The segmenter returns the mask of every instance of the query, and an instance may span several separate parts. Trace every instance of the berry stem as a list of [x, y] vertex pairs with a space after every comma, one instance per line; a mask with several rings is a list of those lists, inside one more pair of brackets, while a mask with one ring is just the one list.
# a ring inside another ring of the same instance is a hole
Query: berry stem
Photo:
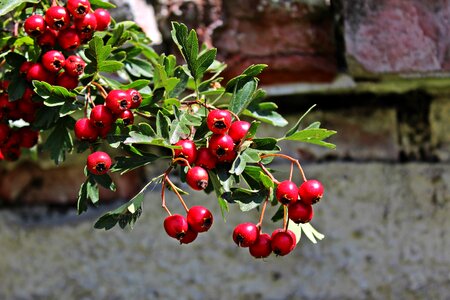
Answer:
[[97, 87], [97, 88], [100, 92], [102, 97], [106, 99], [106, 98], [108, 94], [104, 88], [98, 83], [94, 81], [92, 81], [91, 84]]
[[265, 167], [261, 162], [259, 163], [258, 164], [267, 176], [269, 176], [272, 181], [276, 184], [280, 184], [280, 183], [277, 179], [276, 180], [273, 176]]
[[168, 176], [167, 176], [165, 180], [167, 180], [166, 181], [172, 189], [173, 191], [177, 196], [185, 210], [187, 213], [189, 210], [189, 209], [183, 199], [178, 191], [178, 189], [173, 183]]
[[261, 231], [262, 223], [264, 216], [266, 208], [269, 198], [272, 193], [272, 189], [270, 188], [268, 192], [268, 194], [264, 202], [262, 207], [260, 216], [259, 221], [256, 225]]
[[189, 164], [188, 160], [182, 157], [178, 157], [172, 160], [172, 164], [174, 164], [178, 161], [183, 161], [188, 167], [188, 169], [191, 169], [191, 165]]
[[294, 164], [295, 163], [291, 162], [290, 169], [289, 181], [292, 181], [293, 171]]
[[239, 116], [230, 110], [228, 110], [230, 113], [231, 114], [235, 117], [236, 120], [234, 121], [240, 121], [240, 120]]
[[[170, 211], [166, 205], [165, 192], [165, 177], [162, 182], [161, 198], [162, 200], [162, 207], [168, 214], [170, 216], [172, 215]], [[171, 169], [171, 168], [172, 167], [168, 168]]]
[[57, 0], [52, 0], [51, 6], [57, 6]]
[[287, 155], [278, 153], [272, 153], [274, 154], [269, 154], [261, 155], [260, 158], [263, 159], [267, 157], [278, 157], [286, 159], [296, 164], [302, 177], [303, 181], [307, 181], [307, 179], [303, 170], [298, 160], [291, 157]]
[[287, 219], [288, 213], [288, 209], [287, 205], [283, 205], [283, 230], [285, 231], [287, 230], [288, 218]]
[[134, 111], [134, 113], [146, 119], [151, 120], [153, 119], [153, 117], [144, 113], [138, 111]]

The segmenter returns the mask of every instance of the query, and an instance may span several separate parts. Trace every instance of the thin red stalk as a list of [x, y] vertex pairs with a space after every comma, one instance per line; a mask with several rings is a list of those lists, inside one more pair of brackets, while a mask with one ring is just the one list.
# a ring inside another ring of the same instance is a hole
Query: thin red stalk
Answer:
[[274, 154], [269, 154], [261, 155], [261, 159], [268, 157], [278, 157], [286, 159], [296, 164], [302, 177], [303, 181], [307, 181], [305, 174], [298, 160], [291, 157], [287, 155], [283, 154], [276, 153]]
[[281, 183], [276, 179], [273, 176], [265, 167], [262, 163], [258, 163], [258, 164], [267, 176], [269, 176], [272, 181], [278, 185], [279, 184]]
[[178, 191], [177, 188], [172, 182], [169, 177], [166, 177], [166, 181], [172, 189], [173, 191], [177, 196], [185, 210], [187, 213], [189, 210], [189, 209], [181, 196]]

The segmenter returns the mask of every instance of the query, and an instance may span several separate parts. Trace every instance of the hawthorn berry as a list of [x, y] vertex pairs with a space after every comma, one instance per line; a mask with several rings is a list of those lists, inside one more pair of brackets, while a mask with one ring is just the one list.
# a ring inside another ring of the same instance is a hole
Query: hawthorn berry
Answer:
[[41, 59], [42, 65], [49, 71], [55, 73], [59, 72], [64, 66], [66, 60], [64, 56], [60, 51], [52, 50], [50, 51], [49, 51], [44, 54], [43, 55]]
[[247, 134], [249, 130], [251, 125], [249, 122], [243, 121], [236, 121], [231, 124], [231, 125], [229, 129], [228, 134], [233, 140], [235, 143], [239, 143]]
[[179, 238], [180, 244], [188, 244], [192, 242], [197, 238], [198, 234], [198, 232], [194, 230], [189, 226], [188, 225], [188, 229], [184, 236], [180, 239]]
[[8, 96], [5, 94], [1, 95], [0, 96], [0, 112], [6, 115], [7, 115], [16, 109], [16, 102], [10, 102]]
[[230, 127], [232, 119], [231, 114], [228, 110], [222, 110], [216, 109], [209, 112], [207, 118], [207, 125], [210, 131], [211, 131], [216, 134], [222, 134], [227, 132]]
[[78, 86], [79, 82], [78, 77], [76, 77], [72, 76], [65, 72], [61, 72], [63, 73], [59, 73], [56, 79], [56, 85], [64, 87], [69, 90], [73, 90], [74, 89]]
[[284, 180], [286, 181], [283, 181], [277, 186], [276, 191], [276, 197], [278, 201], [284, 205], [287, 205], [294, 202], [298, 199], [298, 188], [294, 182], [288, 180]]
[[118, 114], [123, 111], [126, 110], [130, 109], [131, 105], [131, 100], [129, 96], [125, 91], [121, 90], [111, 90], [108, 94], [105, 100], [105, 104], [114, 114]]
[[77, 19], [83, 18], [89, 12], [91, 8], [90, 2], [87, 0], [68, 0], [67, 3], [67, 9], [74, 18]]
[[52, 48], [55, 47], [57, 38], [57, 31], [53, 30], [54, 29], [47, 28], [42, 34], [37, 37], [37, 42], [39, 46], [44, 47]]
[[237, 156], [237, 152], [233, 150], [234, 151], [229, 151], [224, 155], [218, 158], [219, 163], [220, 162], [227, 163], [233, 162], [234, 160]]
[[25, 20], [24, 27], [25, 31], [29, 36], [33, 37], [37, 37], [42, 34], [43, 34], [46, 28], [46, 24], [43, 16], [39, 15], [33, 15], [29, 17]]
[[102, 105], [97, 105], [92, 108], [90, 115], [90, 118], [91, 122], [96, 126], [94, 127], [101, 128], [110, 127], [114, 121], [114, 117], [112, 113], [106, 106]]
[[74, 25], [77, 30], [82, 33], [87, 34], [91, 33], [96, 30], [97, 26], [97, 20], [95, 14], [91, 13], [87, 13], [83, 18], [75, 19]]
[[1, 151], [5, 160], [10, 161], [14, 161], [18, 160], [21, 155], [21, 151], [19, 147], [17, 146], [13, 146], [15, 147], [3, 147], [2, 146]]
[[27, 61], [23, 63], [22, 64], [19, 69], [19, 73], [26, 76], [29, 70], [34, 64], [34, 63], [30, 61]]
[[213, 223], [213, 216], [211, 212], [206, 208], [202, 206], [194, 206], [189, 209], [189, 210], [187, 214], [187, 220], [189, 225], [194, 231], [199, 232], [205, 232], [209, 230]]
[[57, 38], [58, 43], [63, 50], [68, 51], [74, 50], [80, 46], [81, 42], [80, 36], [78, 34], [76, 30], [72, 28], [68, 28], [59, 32]]
[[20, 146], [26, 148], [30, 148], [37, 144], [38, 140], [39, 134], [38, 132], [33, 130], [29, 127], [23, 127], [18, 130], [19, 135], [20, 133], [21, 139]]
[[207, 148], [203, 147], [197, 150], [197, 157], [195, 163], [195, 165], [205, 168], [210, 170], [215, 168], [218, 161], [217, 157], [211, 153], [211, 151]]
[[295, 201], [297, 202], [290, 203], [288, 207], [288, 213], [289, 219], [290, 219], [295, 223], [299, 224], [300, 223], [307, 223], [311, 221], [313, 217], [314, 214], [312, 205], [304, 203], [305, 202], [299, 201]]
[[31, 66], [30, 66], [26, 75], [26, 79], [31, 82], [32, 80], [36, 80], [48, 82], [50, 80], [51, 76], [51, 75], [44, 66], [40, 63], [35, 63]]
[[0, 124], [0, 146], [4, 144], [8, 139], [11, 131], [11, 129], [7, 124], [1, 123]]
[[208, 172], [206, 170], [199, 166], [192, 167], [194, 168], [189, 169], [186, 175], [186, 181], [191, 188], [195, 190], [203, 190], [207, 187], [209, 178], [208, 176]]
[[[183, 158], [187, 160], [189, 164], [193, 164], [195, 162], [197, 155], [197, 151], [195, 143], [193, 141], [186, 139], [182, 140], [180, 140], [174, 145], [179, 147], [180, 145], [181, 149], [174, 149], [174, 156], [173, 154], [174, 159], [177, 158]], [[180, 160], [181, 161], [177, 161], [178, 165], [185, 166], [186, 164], [185, 162]]]
[[242, 223], [236, 226], [233, 232], [233, 239], [236, 244], [240, 247], [248, 247], [256, 242], [259, 236], [259, 230], [255, 224], [247, 222], [248, 223]]
[[272, 252], [271, 240], [271, 236], [269, 234], [265, 233], [260, 233], [259, 237], [258, 238], [255, 243], [249, 246], [249, 251], [252, 256], [256, 258], [265, 258], [269, 256]]
[[117, 115], [117, 118], [122, 120], [125, 126], [132, 125], [134, 122], [134, 117], [133, 113], [129, 110], [125, 110], [121, 112]]
[[304, 203], [309, 204], [314, 204], [318, 202], [322, 198], [324, 191], [324, 189], [322, 185], [319, 181], [315, 180], [307, 180], [300, 185], [298, 192], [300, 198]]
[[272, 233], [271, 240], [271, 244], [273, 252], [278, 256], [283, 256], [289, 253], [295, 248], [296, 242], [295, 234], [291, 231], [289, 230], [283, 231], [285, 230], [276, 230]]
[[229, 135], [225, 134], [213, 134], [210, 139], [209, 142], [209, 148], [212, 153], [219, 158], [219, 159], [224, 156], [229, 155], [229, 153], [234, 151], [234, 143], [232, 139]]
[[130, 89], [126, 91], [128, 94], [131, 100], [131, 107], [129, 108], [138, 108], [140, 105], [142, 101], [142, 97], [140, 93], [136, 90], [134, 89]]
[[111, 20], [110, 14], [107, 10], [99, 8], [94, 11], [97, 21], [97, 29], [98, 31], [102, 31], [106, 29], [109, 25]]
[[165, 218], [164, 223], [164, 228], [167, 234], [171, 237], [180, 240], [186, 235], [188, 230], [189, 230], [189, 226], [187, 220], [184, 216], [178, 214], [174, 214]]
[[64, 66], [65, 71], [70, 75], [74, 77], [81, 75], [84, 71], [86, 64], [82, 58], [73, 54], [66, 59]]
[[87, 168], [89, 172], [95, 175], [101, 175], [106, 174], [109, 170], [112, 164], [110, 156], [106, 153], [101, 151], [96, 151], [88, 156], [87, 161]]
[[69, 26], [70, 20], [70, 16], [68, 12], [64, 7], [60, 6], [52, 6], [46, 11], [45, 16], [45, 21], [47, 25], [51, 28], [56, 30], [60, 30], [64, 29]]
[[75, 136], [80, 140], [86, 140], [90, 142], [91, 142], [95, 141], [98, 137], [99, 134], [97, 129], [91, 120], [87, 118], [82, 118], [78, 120], [77, 120], [74, 127]]

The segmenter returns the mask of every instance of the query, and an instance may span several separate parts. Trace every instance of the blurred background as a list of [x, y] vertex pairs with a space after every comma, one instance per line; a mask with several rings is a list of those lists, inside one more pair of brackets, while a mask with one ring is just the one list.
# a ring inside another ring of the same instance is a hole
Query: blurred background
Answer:
[[[193, 244], [180, 246], [164, 233], [159, 190], [148, 191], [143, 214], [132, 231], [115, 228], [109, 232], [93, 230], [93, 223], [104, 211], [115, 207], [138, 191], [147, 177], [160, 173], [164, 166], [154, 165], [119, 179], [119, 194], [103, 194], [105, 205], [80, 217], [76, 215], [75, 204], [79, 185], [84, 179], [82, 172], [84, 161], [71, 160], [63, 167], [56, 169], [48, 162], [32, 163], [25, 161], [0, 167], [0, 198], [4, 206], [0, 213], [0, 299], [361, 299], [450, 299], [450, 2], [446, 0], [207, 0], [114, 0], [118, 8], [112, 11], [117, 20], [134, 19], [148, 33], [158, 51], [174, 52], [175, 48], [170, 39], [170, 21], [180, 21], [197, 30], [203, 42], [218, 48], [218, 57], [229, 65], [226, 78], [231, 78], [251, 64], [264, 63], [270, 66], [261, 76], [261, 83], [289, 121], [293, 122], [313, 104], [318, 105], [304, 122], [320, 121], [323, 127], [339, 131], [330, 141], [337, 145], [336, 151], [292, 143], [285, 146], [283, 151], [301, 160], [308, 178], [320, 179], [326, 188], [324, 198], [315, 209], [315, 219], [311, 222], [326, 238], [315, 245], [304, 237], [295, 251], [286, 257], [272, 257], [264, 261], [253, 259], [246, 249], [237, 248], [231, 239], [231, 231], [240, 221], [257, 221], [257, 213], [243, 215], [236, 206], [232, 208], [226, 222], [222, 221], [215, 197], [193, 192], [188, 203], [208, 206], [216, 215], [215, 223], [209, 232], [200, 236]], [[266, 126], [258, 134], [278, 136], [282, 130]], [[277, 227], [267, 221], [267, 232]], [[276, 168], [289, 168], [281, 163]]]

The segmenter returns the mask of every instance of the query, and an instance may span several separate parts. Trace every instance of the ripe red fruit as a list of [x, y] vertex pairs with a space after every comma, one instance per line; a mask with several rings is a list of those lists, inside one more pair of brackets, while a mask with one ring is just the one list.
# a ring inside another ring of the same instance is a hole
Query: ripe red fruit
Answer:
[[67, 73], [68, 74], [74, 77], [81, 75], [84, 71], [86, 64], [82, 58], [73, 54], [66, 59], [65, 63], [64, 68]]
[[0, 95], [0, 112], [6, 115], [7, 115], [12, 112], [16, 109], [16, 102], [10, 102], [7, 94], [2, 94], [4, 95]]
[[288, 180], [284, 180], [286, 181], [283, 181], [277, 186], [276, 191], [276, 197], [278, 201], [284, 205], [287, 205], [296, 201], [297, 201], [298, 197], [298, 188], [294, 182]]
[[95, 175], [101, 175], [106, 174], [109, 170], [112, 164], [110, 156], [106, 153], [101, 151], [96, 151], [88, 156], [87, 161], [87, 168], [89, 172]]
[[233, 239], [236, 244], [240, 247], [248, 247], [255, 243], [257, 240], [259, 236], [259, 230], [254, 223], [242, 223], [238, 225], [234, 228], [233, 235]]
[[19, 69], [19, 73], [26, 76], [29, 70], [34, 64], [34, 63], [30, 61], [25, 61], [27, 62], [22, 63], [21, 67]]
[[44, 54], [43, 55], [41, 59], [43, 66], [49, 71], [54, 73], [58, 72], [64, 67], [65, 61], [66, 60], [64, 56], [60, 51], [52, 50], [50, 51], [49, 51]]
[[37, 144], [38, 140], [39, 134], [38, 132], [33, 130], [29, 127], [23, 127], [18, 130], [19, 135], [20, 133], [21, 139], [20, 146], [26, 148], [30, 148]]
[[77, 120], [74, 127], [75, 136], [80, 140], [86, 140], [92, 142], [96, 140], [99, 134], [97, 129], [91, 121], [87, 118], [82, 118], [78, 120]]
[[0, 123], [0, 146], [4, 144], [8, 139], [11, 131], [10, 127], [6, 124]]
[[249, 130], [251, 125], [249, 122], [243, 121], [237, 121], [232, 123], [227, 134], [231, 137], [235, 143], [239, 143], [247, 134], [248, 130]]
[[256, 258], [265, 258], [269, 256], [272, 252], [271, 239], [270, 235], [266, 233], [260, 233], [259, 237], [258, 238], [255, 243], [249, 246], [249, 251], [252, 256]]
[[319, 181], [315, 180], [308, 180], [306, 181], [300, 185], [298, 193], [302, 201], [307, 204], [314, 204], [318, 202], [322, 197], [324, 192], [324, 189], [322, 185]]
[[212, 154], [210, 150], [207, 148], [203, 147], [197, 150], [197, 157], [195, 163], [195, 165], [200, 166], [206, 169], [213, 169], [216, 167], [217, 161], [218, 161], [216, 156]]
[[39, 46], [44, 47], [52, 48], [56, 45], [57, 35], [57, 31], [54, 30], [49, 28], [46, 28], [44, 32], [40, 35], [37, 38], [37, 42]]
[[122, 119], [124, 124], [125, 125], [127, 126], [133, 124], [134, 122], [134, 117], [133, 113], [129, 110], [125, 110], [121, 112], [117, 115], [118, 120], [119, 119]]
[[58, 35], [57, 39], [58, 43], [61, 47], [63, 50], [68, 51], [74, 50], [80, 46], [81, 42], [80, 36], [78, 34], [76, 30], [72, 28], [68, 28], [59, 32]]
[[140, 105], [142, 101], [142, 97], [140, 93], [136, 90], [134, 89], [130, 89], [126, 91], [128, 93], [131, 100], [131, 107], [129, 108], [138, 108]]
[[107, 10], [99, 8], [94, 11], [97, 21], [97, 29], [98, 31], [102, 31], [106, 29], [109, 26], [111, 19], [109, 12]]
[[105, 139], [110, 131], [111, 131], [112, 127], [112, 125], [108, 126], [106, 126], [102, 128], [98, 128], [98, 132], [100, 137], [103, 139]]
[[288, 230], [284, 231], [285, 230], [276, 230], [272, 233], [271, 240], [271, 245], [274, 253], [278, 256], [283, 256], [289, 253], [295, 248], [296, 244], [296, 240], [295, 235], [292, 231]]
[[21, 155], [21, 151], [19, 147], [20, 146], [8, 147], [5, 146], [1, 148], [1, 151], [5, 160], [10, 161], [14, 161], [18, 160]]
[[87, 0], [68, 0], [67, 3], [67, 9], [70, 13], [75, 19], [83, 18], [90, 10], [91, 8], [90, 2]]
[[198, 232], [194, 230], [193, 230], [189, 225], [188, 230], [185, 234], [180, 240], [180, 243], [183, 244], [188, 244], [192, 242], [197, 238], [198, 234]]
[[207, 125], [208, 127], [213, 133], [220, 134], [226, 133], [229, 128], [230, 128], [231, 122], [231, 115], [229, 111], [227, 110], [221, 110], [218, 109], [210, 111], [207, 117]]
[[288, 205], [288, 213], [289, 219], [290, 219], [295, 223], [299, 224], [300, 223], [307, 223], [311, 221], [313, 217], [314, 214], [312, 205], [304, 203], [301, 201], [297, 201]]
[[22, 138], [18, 131], [12, 131], [11, 130], [10, 135], [6, 142], [3, 146], [3, 148], [16, 148], [20, 147], [21, 142], [21, 138]]
[[43, 16], [39, 15], [33, 15], [29, 17], [25, 20], [24, 27], [25, 31], [29, 36], [33, 37], [36, 37], [40, 35], [45, 32], [46, 26], [45, 21]]
[[79, 82], [78, 77], [75, 77], [71, 76], [65, 72], [59, 73], [56, 79], [56, 85], [64, 87], [69, 90], [71, 90], [75, 89], [78, 85]]
[[218, 161], [221, 162], [227, 162], [229, 163], [234, 161], [234, 160], [237, 156], [237, 152], [233, 150], [228, 152], [224, 155], [218, 158]]
[[[197, 155], [197, 150], [194, 142], [190, 140], [180, 140], [174, 145], [179, 147], [180, 145], [181, 149], [174, 149], [174, 156], [173, 154], [174, 159], [177, 158], [182, 158], [186, 159], [189, 163], [189, 164], [193, 164], [195, 162]], [[183, 161], [177, 161], [178, 165], [184, 166], [187, 164]]]
[[43, 81], [49, 81], [51, 76], [50, 74], [42, 64], [38, 63], [34, 63], [28, 70], [26, 77], [28, 81], [36, 80]]
[[213, 216], [211, 212], [206, 208], [202, 206], [194, 206], [189, 209], [189, 210], [187, 214], [187, 220], [189, 225], [194, 231], [199, 232], [205, 232], [209, 230], [213, 223]]
[[105, 105], [110, 109], [113, 114], [118, 114], [123, 111], [126, 110], [130, 109], [131, 105], [131, 100], [129, 96], [125, 91], [121, 90], [111, 90], [107, 96], [105, 101]]
[[212, 135], [209, 141], [209, 148], [212, 153], [219, 158], [219, 161], [223, 156], [230, 155], [229, 153], [234, 151], [234, 143], [232, 139], [229, 135], [225, 134], [216, 134]]
[[185, 217], [178, 214], [174, 214], [165, 218], [164, 223], [164, 228], [167, 234], [171, 237], [180, 240], [186, 235], [189, 228], [187, 220]]
[[91, 13], [87, 13], [83, 18], [75, 19], [75, 28], [82, 33], [87, 34], [91, 33], [96, 30], [97, 26], [97, 22], [95, 14]]
[[112, 113], [106, 106], [102, 105], [96, 105], [91, 111], [90, 115], [90, 119], [93, 124], [98, 128], [101, 128], [110, 127], [114, 121], [114, 117]]
[[208, 179], [209, 179], [207, 171], [201, 167], [197, 166], [194, 167], [190, 169], [189, 169], [186, 175], [186, 181], [191, 188], [195, 190], [203, 190], [207, 187], [208, 183]]
[[45, 16], [45, 21], [48, 26], [53, 29], [57, 30], [61, 30], [69, 26], [70, 21], [70, 17], [68, 12], [64, 7], [58, 6], [52, 6], [46, 11]]

